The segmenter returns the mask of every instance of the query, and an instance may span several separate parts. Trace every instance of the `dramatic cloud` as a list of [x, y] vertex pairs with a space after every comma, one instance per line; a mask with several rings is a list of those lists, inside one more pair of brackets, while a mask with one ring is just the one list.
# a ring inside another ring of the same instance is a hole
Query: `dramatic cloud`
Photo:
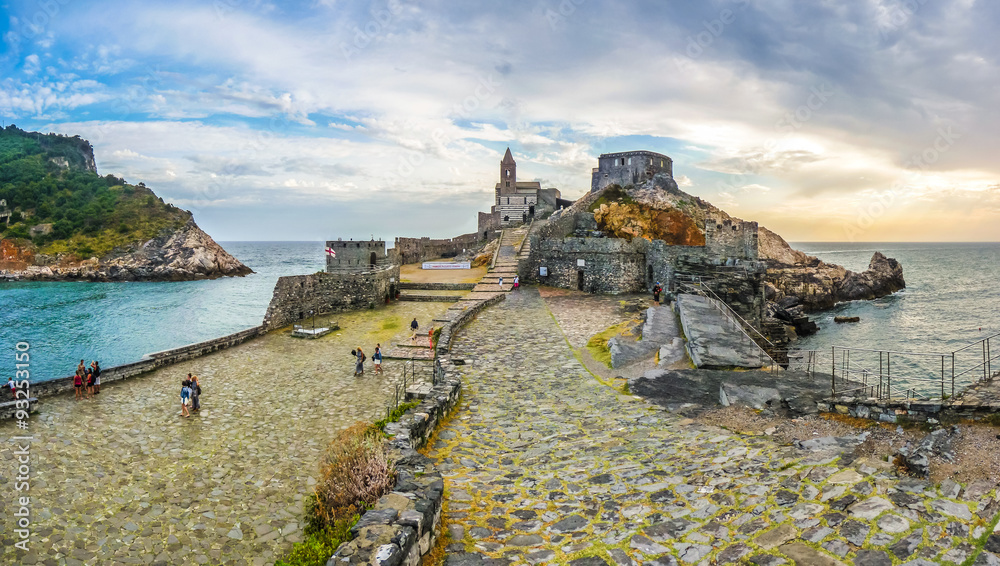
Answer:
[[449, 236], [475, 229], [475, 211], [489, 208], [500, 155], [509, 144], [519, 163], [519, 174], [579, 198], [587, 189], [599, 153], [645, 148], [673, 156], [675, 174], [683, 189], [798, 240], [997, 239], [998, 175], [994, 134], [1000, 127], [1000, 111], [994, 102], [998, 76], [1000, 5], [968, 0], [850, 0], [818, 3], [787, 0], [710, 0], [703, 2], [536, 1], [459, 4], [438, 0], [335, 1], [291, 5], [260, 2], [53, 3], [58, 9], [39, 17], [39, 3], [11, 2], [2, 36], [0, 115], [22, 127], [80, 134], [94, 142], [101, 171], [144, 182], [171, 202], [194, 209], [204, 227], [222, 239], [289, 239], [367, 236], [376, 225], [383, 234]]

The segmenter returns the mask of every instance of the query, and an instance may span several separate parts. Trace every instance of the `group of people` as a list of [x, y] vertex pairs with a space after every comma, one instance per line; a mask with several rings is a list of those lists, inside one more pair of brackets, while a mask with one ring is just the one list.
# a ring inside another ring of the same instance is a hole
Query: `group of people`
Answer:
[[[512, 290], [515, 290], [519, 288], [519, 276], [515, 274], [513, 281]], [[498, 278], [498, 285], [501, 289], [502, 291], [503, 285], [503, 278], [502, 276]]]
[[[368, 359], [360, 346], [354, 350], [351, 351], [351, 355], [355, 358], [356, 362], [355, 369], [355, 376], [359, 376], [364, 374], [364, 362]], [[382, 363], [382, 354], [380, 346], [380, 343], [377, 343], [372, 358], [374, 366], [374, 371], [375, 375], [379, 375], [383, 374]]]
[[99, 362], [95, 360], [91, 362], [90, 366], [85, 366], [85, 361], [81, 359], [75, 372], [74, 379], [75, 399], [90, 398], [95, 394], [100, 394], [100, 376], [101, 372]]
[[[200, 396], [202, 392], [198, 377], [189, 373], [186, 379], [182, 380], [181, 397], [181, 417], [190, 417], [192, 412], [197, 412], [200, 408]], [[190, 404], [190, 410], [187, 408]]]

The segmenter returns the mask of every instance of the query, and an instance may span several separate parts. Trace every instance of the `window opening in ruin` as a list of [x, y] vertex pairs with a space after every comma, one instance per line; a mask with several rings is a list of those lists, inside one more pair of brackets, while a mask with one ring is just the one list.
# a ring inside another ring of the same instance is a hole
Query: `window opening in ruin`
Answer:
[[631, 165], [632, 163], [632, 158], [628, 158], [628, 164]]

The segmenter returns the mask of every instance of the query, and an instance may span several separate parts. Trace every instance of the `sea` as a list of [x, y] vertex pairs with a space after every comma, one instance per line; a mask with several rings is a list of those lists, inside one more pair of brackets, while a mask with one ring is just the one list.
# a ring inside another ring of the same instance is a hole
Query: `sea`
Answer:
[[[99, 360], [104, 368], [140, 360], [143, 355], [233, 333], [261, 323], [278, 277], [314, 273], [324, 268], [324, 242], [221, 242], [224, 248], [256, 272], [246, 277], [186, 282], [66, 283], [12, 282], [0, 283], [0, 366], [5, 374], [14, 368], [15, 345], [21, 341], [30, 343], [32, 379], [39, 381], [71, 375], [80, 359]], [[833, 346], [913, 352], [950, 352], [1000, 331], [1000, 243], [859, 243], [799, 242], [792, 247], [855, 271], [865, 270], [875, 250], [902, 262], [907, 289], [877, 300], [843, 303], [831, 310], [811, 315], [821, 331], [795, 343], [796, 348], [826, 352]], [[860, 323], [835, 324], [834, 316], [859, 316]]]
[[80, 359], [100, 361], [102, 369], [137, 361], [147, 354], [223, 336], [261, 324], [278, 278], [282, 276], [310, 274], [325, 269], [324, 242], [219, 242], [221, 246], [255, 272], [247, 276], [183, 282], [131, 282], [109, 283], [67, 282], [0, 282], [0, 376], [5, 378], [14, 368], [15, 345], [20, 342], [29, 343], [31, 380], [42, 381], [72, 375]]

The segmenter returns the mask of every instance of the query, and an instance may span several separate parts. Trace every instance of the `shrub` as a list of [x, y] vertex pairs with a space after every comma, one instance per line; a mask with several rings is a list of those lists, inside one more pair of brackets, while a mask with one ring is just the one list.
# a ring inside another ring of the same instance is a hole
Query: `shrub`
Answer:
[[289, 553], [282, 559], [277, 561], [275, 566], [324, 566], [330, 557], [342, 543], [350, 539], [349, 529], [357, 522], [359, 516], [355, 514], [347, 518], [337, 521], [332, 525], [315, 532], [307, 532], [305, 540], [295, 544]]
[[395, 472], [386, 454], [381, 433], [376, 427], [363, 423], [358, 423], [340, 433], [328, 447], [320, 466], [320, 478], [315, 490], [316, 502], [313, 509], [316, 526], [329, 527], [363, 509], [371, 507], [383, 495], [391, 491], [395, 480]]

